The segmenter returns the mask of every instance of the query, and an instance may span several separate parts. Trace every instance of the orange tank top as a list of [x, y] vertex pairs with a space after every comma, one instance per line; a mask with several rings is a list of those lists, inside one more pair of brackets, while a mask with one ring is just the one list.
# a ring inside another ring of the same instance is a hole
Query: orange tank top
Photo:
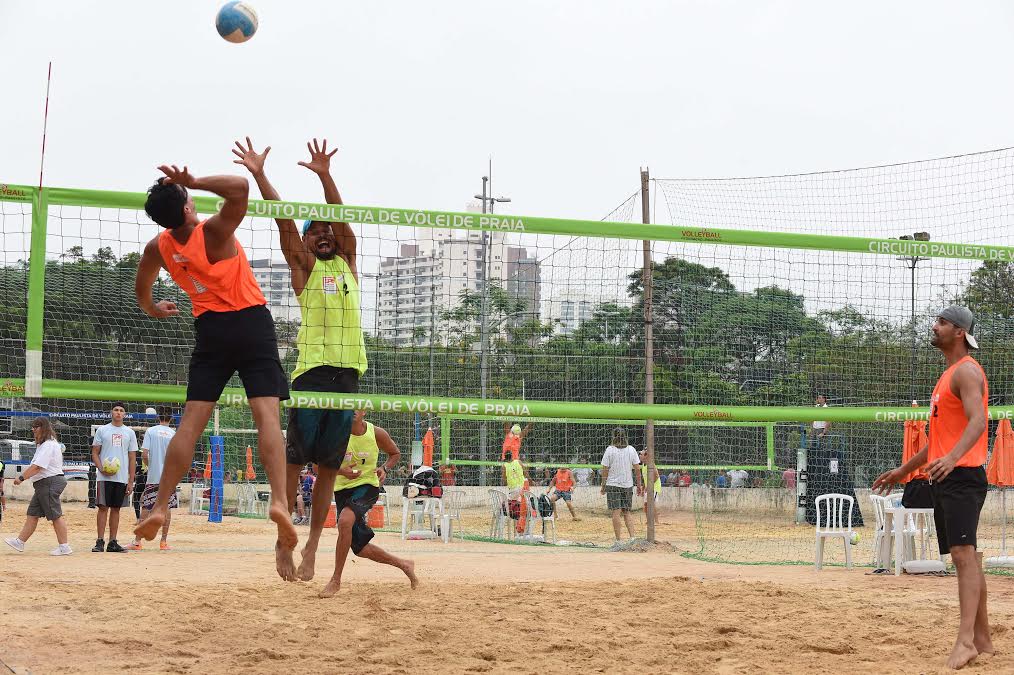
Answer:
[[[905, 435], [906, 441], [903, 449], [902, 464], [906, 463], [922, 450], [927, 443], [928, 439], [926, 432], [927, 421], [923, 420], [909, 420], [905, 422]], [[928, 480], [928, 475], [920, 468], [905, 477], [901, 482], [907, 483], [913, 480]], [[908, 438], [911, 434], [911, 440]]]
[[573, 490], [574, 484], [571, 470], [560, 470], [556, 473], [555, 480], [555, 486], [558, 491], [563, 492], [569, 492]]
[[164, 263], [174, 282], [188, 294], [192, 302], [194, 318], [207, 311], [221, 312], [236, 311], [254, 306], [265, 305], [266, 301], [248, 263], [243, 247], [236, 241], [237, 255], [214, 263], [209, 262], [206, 249], [204, 227], [206, 221], [202, 221], [194, 229], [186, 243], [182, 244], [173, 237], [170, 230], [165, 230], [159, 235], [158, 246]]
[[[984, 385], [982, 404], [988, 420], [988, 384], [983, 368], [970, 356], [966, 356], [944, 371], [933, 390], [929, 426], [929, 448], [927, 461], [931, 462], [944, 456], [952, 450], [962, 435], [968, 423], [960, 398], [951, 391], [951, 380], [956, 368], [968, 361], [975, 365], [982, 374]], [[956, 466], [975, 467], [984, 465], [987, 457], [988, 435], [985, 430], [964, 456], [957, 461]]]
[[503, 442], [502, 448], [501, 461], [505, 460], [507, 453], [511, 453], [512, 458], [517, 459], [519, 456], [521, 441], [520, 437], [508, 432]]

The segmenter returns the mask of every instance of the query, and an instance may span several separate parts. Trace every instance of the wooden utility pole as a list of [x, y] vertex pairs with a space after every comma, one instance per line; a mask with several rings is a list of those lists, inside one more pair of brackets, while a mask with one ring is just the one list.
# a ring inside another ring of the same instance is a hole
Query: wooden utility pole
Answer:
[[[652, 249], [650, 240], [643, 240], [643, 283], [645, 363], [645, 403], [650, 405], [654, 403], [653, 367], [653, 327], [652, 304]], [[655, 516], [656, 508], [652, 476], [655, 470], [654, 447], [654, 424], [652, 418], [645, 421], [645, 444], [647, 463], [645, 486], [646, 494], [647, 542], [655, 543]], [[646, 224], [650, 223], [650, 207], [649, 190], [650, 182], [648, 168], [640, 171], [642, 206], [642, 222]]]

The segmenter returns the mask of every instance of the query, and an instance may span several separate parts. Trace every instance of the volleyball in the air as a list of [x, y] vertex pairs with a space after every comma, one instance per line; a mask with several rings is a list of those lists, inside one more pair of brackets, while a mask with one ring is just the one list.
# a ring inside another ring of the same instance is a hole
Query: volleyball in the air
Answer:
[[258, 27], [258, 19], [255, 10], [246, 3], [241, 1], [232, 1], [225, 4], [219, 11], [216, 18], [216, 28], [220, 36], [231, 43], [242, 43], [252, 38]]
[[521, 425], [515, 424], [511, 427], [511, 432], [515, 435], [520, 435], [520, 434], [522, 430], [520, 426]]

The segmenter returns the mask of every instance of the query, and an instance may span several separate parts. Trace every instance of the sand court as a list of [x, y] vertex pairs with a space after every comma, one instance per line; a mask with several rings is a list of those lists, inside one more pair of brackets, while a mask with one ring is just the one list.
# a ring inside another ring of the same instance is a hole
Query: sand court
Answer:
[[[77, 504], [67, 504], [74, 556], [51, 558], [51, 532], [41, 528], [24, 554], [0, 550], [1, 661], [16, 672], [82, 673], [129, 667], [134, 672], [368, 672], [395, 673], [437, 668], [450, 672], [638, 672], [716, 673], [811, 672], [903, 673], [942, 671], [957, 619], [956, 579], [868, 576], [863, 569], [827, 568], [820, 574], [805, 566], [728, 565], [691, 560], [675, 553], [612, 553], [600, 548], [525, 546], [479, 542], [402, 541], [395, 533], [380, 533], [376, 541], [391, 552], [415, 559], [422, 586], [414, 593], [399, 571], [362, 560], [349, 562], [340, 595], [325, 601], [315, 595], [329, 577], [333, 560], [333, 530], [326, 530], [312, 583], [284, 583], [274, 574], [272, 529], [263, 520], [228, 518], [219, 526], [181, 512], [173, 521], [172, 552], [90, 553], [94, 513]], [[990, 611], [998, 655], [972, 664], [970, 672], [997, 673], [1014, 671], [1014, 579], [990, 576]], [[5, 531], [23, 518], [24, 504], [14, 503], [5, 518]]]

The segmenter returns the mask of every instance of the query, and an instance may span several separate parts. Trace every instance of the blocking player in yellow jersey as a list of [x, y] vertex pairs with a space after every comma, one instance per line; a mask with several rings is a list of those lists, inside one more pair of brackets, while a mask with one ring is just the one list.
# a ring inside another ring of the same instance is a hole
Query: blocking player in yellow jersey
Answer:
[[[358, 393], [359, 379], [368, 368], [361, 319], [356, 233], [349, 224], [307, 220], [300, 231], [291, 218], [276, 218], [283, 256], [290, 267], [290, 284], [300, 306], [301, 322], [297, 338], [298, 358], [292, 377], [292, 390], [299, 392]], [[315, 557], [331, 498], [330, 489], [346, 451], [353, 416], [351, 410], [303, 409], [291, 408], [286, 433], [286, 497], [290, 511], [296, 499], [300, 471], [308, 462], [318, 465], [318, 478], [312, 491], [310, 529], [295, 577], [304, 581], [312, 580], [315, 572]], [[311, 161], [298, 163], [319, 177], [327, 204], [342, 205], [342, 197], [330, 172], [330, 160], [337, 150], [328, 151], [326, 139], [321, 144], [315, 139], [307, 145]], [[269, 200], [279, 200], [280, 196], [265, 174], [264, 165], [271, 146], [258, 153], [247, 136], [245, 144], [238, 142], [233, 152], [253, 176], [263, 197]]]
[[[417, 588], [419, 582], [414, 572], [414, 562], [394, 556], [371, 542], [375, 534], [367, 522], [367, 515], [379, 498], [379, 488], [386, 478], [387, 472], [398, 464], [401, 452], [387, 431], [366, 421], [364, 410], [355, 411], [348, 446], [334, 486], [334, 498], [338, 515], [337, 523], [339, 532], [336, 550], [336, 561], [333, 576], [318, 596], [324, 598], [333, 597], [340, 589], [343, 570], [350, 549], [358, 556], [401, 569], [410, 580], [412, 589]], [[386, 461], [380, 466], [378, 460], [381, 451], [387, 455]]]

